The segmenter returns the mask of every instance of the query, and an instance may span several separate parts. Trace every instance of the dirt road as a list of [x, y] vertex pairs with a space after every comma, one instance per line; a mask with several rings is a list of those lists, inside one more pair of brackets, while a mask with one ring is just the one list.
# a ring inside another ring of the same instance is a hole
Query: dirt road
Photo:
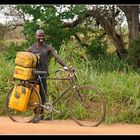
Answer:
[[140, 125], [121, 124], [105, 125], [103, 124], [97, 127], [82, 127], [76, 124], [74, 121], [70, 120], [65, 120], [41, 121], [41, 122], [37, 124], [29, 123], [18, 123], [14, 122], [7, 117], [0, 117], [0, 135], [27, 135], [25, 134], [32, 135], [72, 135], [89, 135], [87, 134], [94, 135], [117, 135], [121, 134], [126, 135], [126, 134], [135, 135], [135, 134], [140, 135]]

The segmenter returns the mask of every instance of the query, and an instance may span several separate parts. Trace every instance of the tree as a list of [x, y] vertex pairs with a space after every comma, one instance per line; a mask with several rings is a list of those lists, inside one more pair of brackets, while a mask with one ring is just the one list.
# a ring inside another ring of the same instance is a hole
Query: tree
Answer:
[[128, 38], [129, 36], [129, 47], [134, 47], [132, 46], [131, 45], [131, 41], [132, 41], [138, 36], [139, 30], [139, 5], [132, 5], [134, 6], [126, 5], [127, 6], [118, 5], [118, 6], [125, 14], [127, 20], [129, 32]]
[[0, 9], [1, 15], [2, 13], [5, 17], [5, 27], [7, 31], [11, 31], [15, 29], [19, 26], [22, 26], [23, 27], [24, 22], [26, 19], [25, 20], [25, 15], [20, 11], [18, 11], [17, 6], [18, 5], [0, 5]]
[[139, 26], [140, 25], [139, 20], [139, 5], [135, 5], [131, 6], [130, 5], [122, 6], [118, 5], [118, 6], [125, 14], [127, 20], [129, 32], [128, 39], [129, 37], [129, 56], [132, 61], [136, 66], [140, 67], [140, 56], [139, 51], [140, 53], [139, 49], [140, 51], [140, 44], [139, 29], [140, 29]]
[[[105, 34], [110, 37], [116, 49], [116, 51], [119, 57], [122, 58], [127, 55], [127, 50], [125, 45], [124, 40], [120, 32], [117, 31], [118, 21], [121, 11], [123, 11], [126, 17], [128, 23], [129, 35], [129, 43], [128, 47], [132, 47], [131, 44], [131, 40], [132, 40], [138, 35], [139, 21], [138, 19], [139, 7], [138, 5], [132, 6], [127, 5], [123, 6], [117, 5], [67, 5], [27, 5], [28, 6], [23, 5], [21, 6], [17, 6], [18, 8], [19, 13], [21, 13], [25, 16], [26, 15], [28, 15], [33, 18], [30, 20], [26, 19], [25, 22], [26, 21], [24, 25], [24, 33], [28, 35], [29, 38], [33, 40], [34, 33], [37, 28], [41, 28], [44, 29], [47, 35], [47, 41], [53, 45], [58, 49], [62, 42], [65, 41], [67, 42], [70, 38], [70, 36], [75, 36], [76, 39], [83, 45], [87, 46], [88, 44], [87, 42], [83, 43], [78, 35], [78, 33], [83, 33], [87, 31], [89, 31], [89, 27], [87, 28], [88, 25], [93, 24], [95, 20], [98, 26], [95, 27], [95, 23], [94, 26], [94, 30], [92, 27], [93, 31], [93, 33], [97, 27], [99, 31], [102, 26], [102, 30], [103, 28]], [[65, 7], [65, 10], [61, 10], [64, 9]]]
[[120, 12], [116, 7], [112, 6], [90, 6], [91, 10], [87, 10], [87, 9], [83, 12], [85, 13], [83, 17], [81, 19], [80, 15], [76, 20], [71, 23], [64, 23], [64, 27], [74, 27], [78, 25], [76, 24], [79, 24], [87, 18], [93, 17], [93, 19], [94, 17], [97, 23], [101, 25], [106, 33], [111, 39], [113, 43], [116, 48], [116, 51], [118, 55], [120, 58], [124, 56], [126, 56], [127, 52], [125, 48], [124, 43], [122, 37], [118, 34], [116, 30], [115, 31], [116, 22], [115, 18], [117, 17]]

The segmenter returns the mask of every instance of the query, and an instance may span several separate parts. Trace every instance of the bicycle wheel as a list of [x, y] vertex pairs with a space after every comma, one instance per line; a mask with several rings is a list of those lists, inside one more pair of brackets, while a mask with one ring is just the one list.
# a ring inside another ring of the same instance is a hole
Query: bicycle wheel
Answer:
[[83, 86], [77, 87], [73, 95], [71, 96], [70, 101], [70, 107], [71, 115], [75, 122], [81, 126], [93, 127], [96, 126], [100, 125], [103, 121], [105, 117], [106, 113], [106, 107], [105, 100], [103, 96], [100, 92], [95, 86], [90, 86], [87, 85]]
[[[22, 83], [20, 84], [18, 84], [12, 87], [9, 91], [7, 95], [5, 106], [6, 112], [10, 118], [12, 120], [16, 122], [32, 122], [40, 113], [41, 107], [40, 109], [39, 104], [41, 104], [41, 99], [39, 94], [36, 89], [32, 86], [28, 84]], [[31, 92], [28, 103], [26, 109], [27, 110], [21, 111], [17, 110], [9, 107], [9, 103], [12, 96], [12, 92], [15, 86], [22, 86], [30, 88]]]

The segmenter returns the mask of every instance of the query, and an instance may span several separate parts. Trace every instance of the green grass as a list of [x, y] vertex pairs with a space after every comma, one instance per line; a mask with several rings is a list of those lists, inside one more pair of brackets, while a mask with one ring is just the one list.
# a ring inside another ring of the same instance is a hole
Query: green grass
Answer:
[[13, 70], [14, 66], [13, 68], [13, 63], [14, 62], [10, 61], [9, 62], [4, 59], [4, 55], [0, 53], [0, 73], [1, 71], [0, 78], [0, 109], [1, 107], [0, 115], [4, 115], [5, 113], [4, 107], [5, 99], [7, 93], [11, 85], [12, 79], [12, 74]]
[[[78, 80], [79, 85], [94, 85], [100, 88], [106, 100], [107, 108], [107, 115], [105, 121], [106, 124], [109, 124], [119, 122], [135, 123], [140, 124], [140, 118], [139, 120], [140, 110], [140, 78], [139, 71], [134, 69], [128, 64], [126, 60], [120, 60], [115, 56], [110, 56], [102, 58], [90, 60], [86, 55], [84, 50], [80, 51], [80, 49], [77, 51], [76, 45], [68, 44], [67, 48], [64, 44], [59, 53], [60, 57], [64, 59], [64, 61], [69, 67], [73, 67], [76, 69], [76, 73]], [[3, 108], [6, 95], [7, 92], [10, 87], [12, 78], [12, 74], [14, 67], [14, 61], [5, 59], [5, 57], [1, 52], [0, 57], [0, 72], [1, 70], [0, 79], [0, 107]], [[62, 81], [63, 82], [55, 81], [48, 81], [49, 99], [54, 99], [59, 96], [59, 91], [62, 91], [69, 83]], [[67, 112], [61, 116], [57, 116], [62, 118], [66, 119], [69, 115], [67, 108], [66, 98], [65, 97], [62, 103], [58, 104], [58, 108]], [[50, 71], [50, 77], [54, 77], [54, 71], [62, 67], [52, 59], [49, 67]], [[4, 109], [1, 109], [0, 115], [4, 115], [5, 113]], [[81, 110], [81, 116], [85, 116]]]

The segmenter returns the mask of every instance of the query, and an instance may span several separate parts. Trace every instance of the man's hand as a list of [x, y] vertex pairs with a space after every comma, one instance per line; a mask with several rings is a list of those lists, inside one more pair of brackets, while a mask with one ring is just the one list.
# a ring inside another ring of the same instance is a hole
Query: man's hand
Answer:
[[64, 69], [66, 71], [68, 71], [69, 70], [67, 66], [65, 66]]
[[74, 73], [75, 71], [75, 69], [73, 68], [69, 68], [66, 66], [64, 67], [63, 67], [65, 71], [68, 71]]

